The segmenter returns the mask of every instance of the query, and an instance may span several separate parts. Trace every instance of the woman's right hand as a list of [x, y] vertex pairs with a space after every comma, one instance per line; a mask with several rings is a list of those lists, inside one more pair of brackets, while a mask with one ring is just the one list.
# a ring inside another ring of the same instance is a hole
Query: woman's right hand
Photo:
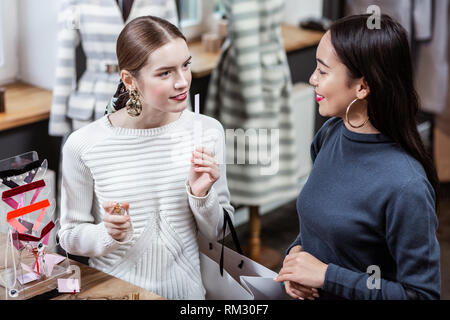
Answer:
[[[318, 292], [316, 288], [311, 288], [303, 286], [295, 282], [291, 281], [285, 281], [284, 283], [286, 291], [287, 294], [293, 298], [302, 300], [306, 299], [313, 300], [319, 297]], [[292, 247], [289, 253], [297, 253], [302, 251], [302, 247], [299, 245]]]
[[[126, 237], [127, 231], [131, 226], [130, 219], [129, 215], [119, 215], [113, 213], [116, 203], [111, 201], [112, 202], [107, 202], [102, 204], [105, 211], [105, 213], [103, 217], [103, 221], [106, 229], [108, 233], [111, 237], [117, 241], [121, 241]], [[129, 207], [129, 203], [125, 202], [121, 206], [128, 212]]]

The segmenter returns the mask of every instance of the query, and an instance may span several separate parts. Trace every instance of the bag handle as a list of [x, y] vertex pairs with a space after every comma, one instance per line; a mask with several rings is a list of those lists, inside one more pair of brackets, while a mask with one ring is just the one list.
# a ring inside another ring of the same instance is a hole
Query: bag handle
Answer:
[[[221, 254], [219, 266], [220, 266], [220, 272], [221, 276], [223, 276], [223, 272], [224, 250], [224, 245], [226, 230], [227, 225], [228, 225], [232, 236], [233, 242], [239, 254], [243, 255], [243, 254], [237, 234], [230, 217], [228, 213], [225, 209], [223, 209], [224, 215], [223, 233], [222, 244]], [[242, 259], [238, 266], [241, 270], [242, 269], [244, 262]], [[210, 245], [211, 247], [211, 242]]]

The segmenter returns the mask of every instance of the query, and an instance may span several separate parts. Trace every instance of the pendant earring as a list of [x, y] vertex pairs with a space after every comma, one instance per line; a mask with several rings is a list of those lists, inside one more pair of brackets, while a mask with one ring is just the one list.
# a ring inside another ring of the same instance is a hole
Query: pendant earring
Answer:
[[129, 97], [130, 97], [126, 104], [126, 109], [128, 114], [133, 117], [137, 117], [141, 114], [142, 110], [142, 106], [139, 94], [137, 90], [134, 89], [129, 91]]
[[348, 114], [351, 107], [357, 100], [359, 100], [360, 99], [356, 98], [348, 105], [345, 116], [346, 121], [351, 127], [357, 129], [362, 127], [368, 122], [369, 118], [368, 116], [367, 118], [361, 125], [356, 126], [354, 125], [349, 121]]

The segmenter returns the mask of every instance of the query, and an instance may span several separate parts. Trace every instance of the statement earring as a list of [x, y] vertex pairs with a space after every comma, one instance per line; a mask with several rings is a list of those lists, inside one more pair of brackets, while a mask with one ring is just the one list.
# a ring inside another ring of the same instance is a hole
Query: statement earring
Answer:
[[360, 125], [356, 126], [354, 125], [349, 121], [348, 114], [351, 107], [357, 100], [359, 100], [360, 99], [356, 98], [349, 104], [346, 110], [345, 118], [347, 123], [353, 128], [360, 128], [362, 127], [368, 122], [369, 118], [369, 117], [366, 118], [364, 122]]
[[126, 104], [126, 109], [128, 114], [133, 117], [137, 117], [141, 114], [142, 110], [142, 105], [141, 103], [139, 94], [137, 90], [133, 89], [134, 90], [129, 90], [129, 99]]

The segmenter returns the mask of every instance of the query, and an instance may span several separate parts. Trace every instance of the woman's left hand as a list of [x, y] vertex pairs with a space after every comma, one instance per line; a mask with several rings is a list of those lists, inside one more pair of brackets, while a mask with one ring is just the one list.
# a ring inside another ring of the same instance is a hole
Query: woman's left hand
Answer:
[[276, 282], [292, 281], [304, 286], [314, 288], [321, 288], [325, 280], [325, 275], [328, 265], [322, 262], [310, 254], [304, 251], [288, 254], [283, 262], [283, 266], [275, 280]]
[[192, 195], [199, 197], [205, 197], [214, 182], [218, 180], [220, 176], [219, 165], [212, 152], [203, 147], [197, 147], [195, 151], [192, 153], [190, 173], [189, 174], [189, 186], [190, 186]]

